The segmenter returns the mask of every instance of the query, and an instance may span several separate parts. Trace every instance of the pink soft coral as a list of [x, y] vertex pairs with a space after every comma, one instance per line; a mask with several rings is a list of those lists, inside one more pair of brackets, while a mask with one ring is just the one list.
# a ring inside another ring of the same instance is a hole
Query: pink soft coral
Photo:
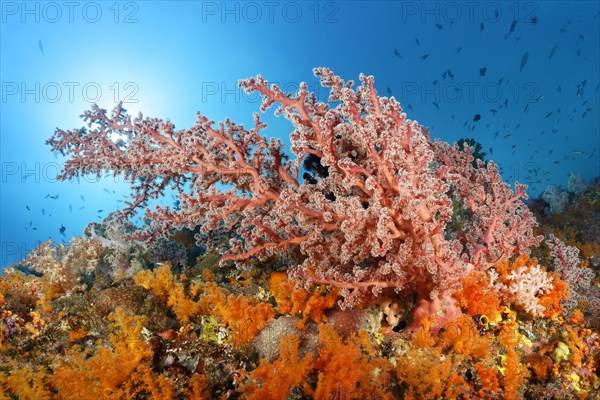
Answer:
[[[138, 117], [133, 121], [119, 105], [110, 116], [96, 105], [83, 115], [90, 129], [58, 130], [48, 142], [56, 150], [71, 155], [60, 178], [65, 179], [85, 173], [101, 174], [107, 169], [132, 181], [135, 199], [125, 214], [162, 195], [169, 185], [179, 194], [179, 210], [163, 207], [145, 211], [153, 225], [147, 236], [166, 235], [178, 229], [199, 227], [207, 236], [217, 229], [236, 233], [222, 260], [242, 263], [253, 256], [263, 260], [274, 254], [287, 253], [293, 263], [289, 273], [306, 283], [325, 283], [341, 288], [345, 306], [353, 306], [369, 292], [379, 295], [383, 290], [414, 291], [418, 298], [414, 316], [432, 315], [438, 325], [460, 313], [460, 307], [453, 295], [467, 271], [487, 269], [500, 259], [511, 256], [540, 242], [532, 233], [535, 220], [520, 199], [526, 197], [524, 185], [516, 184], [516, 194], [502, 180], [494, 163], [473, 162], [472, 149], [465, 145], [464, 151], [439, 141], [431, 142], [427, 130], [416, 122], [407, 119], [396, 99], [377, 96], [373, 77], [361, 75], [362, 84], [356, 89], [324, 67], [313, 71], [330, 90], [329, 103], [319, 102], [303, 82], [295, 95], [288, 95], [259, 76], [239, 82], [247, 92], [259, 92], [263, 97], [262, 111], [277, 103], [279, 113], [292, 123], [291, 149], [297, 159], [290, 163], [282, 150], [281, 140], [263, 138], [259, 132], [266, 126], [255, 113], [254, 126], [249, 130], [228, 120], [215, 126], [213, 121], [199, 115], [194, 127], [177, 131], [171, 121]], [[299, 169], [308, 156], [320, 160], [319, 177], [299, 178]], [[454, 221], [461, 224], [461, 232], [450, 228], [454, 202], [465, 211]], [[121, 140], [112, 139], [118, 133]]]

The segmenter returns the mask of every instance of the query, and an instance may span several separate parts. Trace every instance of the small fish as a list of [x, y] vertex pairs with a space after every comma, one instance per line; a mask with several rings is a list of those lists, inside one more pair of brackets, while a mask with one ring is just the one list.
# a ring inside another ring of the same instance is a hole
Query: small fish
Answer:
[[45, 209], [43, 208], [41, 209], [42, 215], [45, 215]]
[[60, 229], [59, 227], [59, 233], [64, 236], [65, 236], [66, 227], [62, 224], [61, 225]]
[[557, 50], [557, 46], [555, 45], [551, 50], [549, 56], [548, 55], [548, 60], [550, 60], [555, 54]]
[[437, 23], [435, 25], [438, 30], [443, 30], [443, 26], [441, 24]]
[[69, 204], [69, 211], [73, 212], [72, 211], [72, 206], [73, 205]]
[[439, 110], [440, 108], [439, 109], [439, 104], [437, 102], [433, 102], [433, 104], [436, 108], [437, 109]]
[[427, 54], [424, 55], [419, 58], [423, 60], [424, 60], [428, 58], [429, 55]]
[[110, 193], [109, 189], [105, 188], [102, 190], [104, 191], [109, 194], [110, 194]]
[[493, 109], [488, 110], [491, 112], [493, 112], [491, 113], [495, 116], [497, 112], [497, 110]]
[[419, 47], [420, 46], [420, 42], [418, 38], [415, 38], [416, 43]]
[[525, 52], [522, 57], [521, 60], [519, 72], [522, 72], [523, 69], [527, 63], [529, 55], [529, 53], [527, 52]]
[[524, 109], [524, 112], [527, 113], [529, 112], [530, 108], [531, 107], [527, 104]]
[[579, 150], [573, 150], [572, 153], [576, 155], [582, 155], [583, 153], [583, 151]]
[[555, 163], [553, 164], [558, 164], [561, 162], [558, 160], [553, 162]]
[[481, 118], [480, 114], [475, 114], [473, 118], [473, 121], [476, 122], [480, 120]]
[[515, 20], [513, 20], [509, 29], [509, 32], [505, 35], [505, 39], [513, 32], [514, 32], [516, 27], [517, 21]]
[[59, 197], [58, 193], [57, 195], [50, 196], [50, 199], [58, 199]]
[[485, 67], [479, 69], [479, 76], [481, 77], [486, 75], [487, 68]]
[[462, 49], [462, 46], [461, 46], [457, 48], [456, 53], [460, 53]]
[[44, 198], [45, 199], [47, 199], [50, 195], [51, 194], [47, 194]]
[[27, 205], [26, 204], [26, 209], [29, 211], [31, 211], [29, 206]]
[[512, 134], [507, 134], [503, 136], [505, 137], [503, 138], [508, 138], [512, 137]]
[[40, 51], [42, 55], [43, 57], [44, 55], [43, 45], [41, 40], [38, 40], [38, 46]]
[[550, 112], [546, 114], [545, 117], [546, 118], [550, 117], [551, 116], [553, 112]]
[[84, 196], [82, 195], [80, 195], [81, 200], [84, 201], [85, 201]]
[[100, 209], [96, 212], [100, 213], [103, 212], [103, 209]]
[[402, 58], [402, 56], [396, 48], [394, 48], [393, 51], [394, 56], [399, 57], [397, 58]]
[[535, 26], [536, 25], [538, 21], [538, 17], [534, 15], [534, 17], [533, 15], [530, 21], [532, 24], [533, 25]]
[[485, 28], [484, 24], [482, 21], [480, 24], [480, 32], [482, 32]]

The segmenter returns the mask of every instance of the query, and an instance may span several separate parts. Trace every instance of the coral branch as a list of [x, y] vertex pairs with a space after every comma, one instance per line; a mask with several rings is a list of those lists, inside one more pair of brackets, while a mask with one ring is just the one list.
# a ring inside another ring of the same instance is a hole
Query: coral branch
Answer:
[[[373, 77], [360, 75], [361, 85], [353, 90], [353, 81], [345, 82], [325, 67], [313, 70], [323, 86], [330, 89], [329, 102], [319, 102], [304, 82], [293, 96], [259, 76], [238, 82], [248, 93], [259, 92], [263, 100], [261, 111], [278, 104], [276, 115], [282, 115], [294, 126], [290, 136], [294, 162], [289, 161], [280, 140], [263, 138], [260, 133], [266, 126], [255, 113], [253, 129], [248, 130], [227, 119], [218, 125], [199, 114], [193, 127], [177, 131], [171, 122], [139, 116], [132, 121], [120, 104], [110, 116], [96, 105], [82, 116], [89, 127], [70, 131], [57, 130], [48, 142], [53, 149], [70, 156], [60, 177], [64, 179], [81, 174], [110, 172], [124, 175], [133, 185], [133, 199], [125, 215], [146, 206], [149, 200], [162, 197], [167, 189], [175, 191], [179, 201], [178, 210], [165, 206], [145, 211], [151, 222], [148, 235], [167, 235], [178, 229], [200, 227], [202, 234], [217, 231], [229, 234], [229, 246], [223, 252], [223, 262], [233, 261], [242, 266], [249, 257], [264, 260], [275, 253], [289, 256], [290, 274], [307, 283], [324, 283], [341, 288], [345, 306], [351, 306], [369, 292], [379, 294], [384, 288], [416, 292], [420, 315], [455, 315], [460, 308], [451, 298], [465, 275], [473, 269], [485, 270], [502, 258], [525, 252], [541, 240], [531, 234], [536, 222], [520, 198], [526, 198], [525, 187], [517, 183], [514, 192], [502, 180], [494, 163], [475, 160], [470, 149], [430, 140], [428, 131], [415, 121], [408, 120], [396, 99], [377, 96]], [[298, 180], [299, 170], [309, 157], [317, 159], [318, 176]]]

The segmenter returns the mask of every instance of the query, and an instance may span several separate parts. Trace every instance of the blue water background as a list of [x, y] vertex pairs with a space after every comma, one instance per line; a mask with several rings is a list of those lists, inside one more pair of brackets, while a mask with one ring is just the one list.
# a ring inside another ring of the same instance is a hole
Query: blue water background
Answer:
[[[303, 80], [324, 100], [327, 94], [312, 75], [312, 67], [328, 66], [345, 79], [358, 80], [359, 73], [374, 75], [380, 95], [392, 95], [399, 99], [409, 117], [431, 128], [432, 137], [454, 142], [461, 138], [475, 138], [501, 167], [505, 180], [529, 183], [531, 195], [539, 195], [549, 183], [565, 187], [569, 175], [575, 171], [588, 180], [600, 174], [600, 121], [599, 114], [600, 56], [599, 1], [477, 2], [352, 1], [342, 2], [219, 2], [204, 1], [75, 2], [1, 1], [0, 78], [2, 85], [0, 119], [1, 166], [0, 236], [2, 267], [17, 261], [48, 237], [59, 243], [80, 235], [88, 222], [100, 220], [127, 200], [129, 185], [120, 177], [88, 178], [60, 183], [55, 178], [64, 159], [44, 144], [56, 128], [71, 129], [84, 126], [79, 115], [94, 102], [110, 110], [121, 100], [131, 113], [171, 119], [179, 129], [194, 124], [196, 110], [216, 121], [229, 117], [248, 126], [259, 107], [258, 96], [248, 96], [236, 87], [236, 80], [259, 74], [293, 92]], [[268, 112], [263, 118], [271, 125], [262, 134], [281, 138], [287, 143], [292, 125]], [[167, 195], [162, 204], [172, 204], [174, 199]]]

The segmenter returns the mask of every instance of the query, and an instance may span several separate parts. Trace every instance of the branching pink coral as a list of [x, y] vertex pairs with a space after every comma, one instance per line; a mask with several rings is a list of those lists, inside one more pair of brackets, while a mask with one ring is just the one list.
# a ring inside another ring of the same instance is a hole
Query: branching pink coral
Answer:
[[[531, 233], [536, 221], [520, 199], [526, 198], [524, 185], [516, 184], [516, 194], [501, 179], [494, 162], [473, 164], [471, 147], [463, 151], [439, 141], [432, 142], [426, 129], [407, 118], [396, 99], [377, 96], [373, 77], [361, 75], [362, 84], [353, 90], [353, 81], [345, 82], [325, 67], [313, 70], [330, 92], [328, 103], [319, 102], [303, 82], [295, 95], [285, 94], [277, 85], [270, 85], [260, 76], [239, 82], [248, 93], [258, 91], [263, 97], [262, 112], [277, 103], [278, 111], [295, 127], [291, 134], [293, 162], [284, 154], [280, 140], [262, 138], [260, 131], [266, 126], [255, 113], [253, 127], [249, 130], [227, 119], [218, 125], [200, 114], [194, 127], [176, 131], [173, 122], [139, 117], [133, 120], [120, 105], [110, 115], [96, 106], [82, 116], [89, 127], [70, 131], [58, 130], [48, 142], [53, 149], [69, 155], [61, 179], [87, 173], [101, 174], [105, 171], [122, 174], [133, 183], [134, 199], [125, 215], [163, 195], [169, 185], [179, 194], [179, 210], [163, 207], [145, 213], [153, 221], [147, 236], [166, 235], [180, 228], [200, 226], [205, 235], [218, 229], [231, 233], [230, 247], [224, 251], [223, 262], [233, 261], [241, 265], [251, 256], [262, 260], [274, 254], [287, 254], [293, 262], [289, 273], [307, 284], [320, 283], [340, 287], [345, 306], [353, 306], [369, 292], [379, 295], [384, 289], [416, 292], [415, 327], [423, 314], [435, 317], [437, 326], [461, 313], [459, 305], [453, 295], [467, 271], [488, 268], [498, 260], [522, 252], [541, 241]], [[309, 156], [320, 160], [322, 172], [319, 179], [299, 179], [300, 166]], [[464, 209], [456, 219], [462, 230], [450, 228], [455, 203]]]

